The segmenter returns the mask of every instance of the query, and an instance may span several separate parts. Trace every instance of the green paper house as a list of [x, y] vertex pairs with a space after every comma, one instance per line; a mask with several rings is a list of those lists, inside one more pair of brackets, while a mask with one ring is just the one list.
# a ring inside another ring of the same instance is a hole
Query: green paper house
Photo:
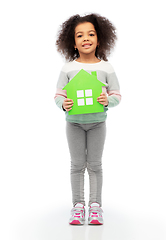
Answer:
[[106, 85], [97, 79], [97, 75], [96, 72], [91, 72], [91, 74], [82, 69], [76, 74], [76, 76], [62, 89], [67, 91], [67, 98], [72, 99], [74, 103], [72, 108], [73, 109], [69, 111], [69, 115], [86, 114], [91, 113], [104, 112], [104, 108], [103, 105], [98, 102], [97, 103], [97, 99], [100, 95], [102, 91], [102, 87]]

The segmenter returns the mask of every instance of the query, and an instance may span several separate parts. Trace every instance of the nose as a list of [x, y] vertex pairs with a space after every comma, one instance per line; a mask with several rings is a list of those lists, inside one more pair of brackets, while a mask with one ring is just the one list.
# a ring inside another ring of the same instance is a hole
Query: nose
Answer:
[[84, 41], [89, 41], [88, 36], [84, 36]]

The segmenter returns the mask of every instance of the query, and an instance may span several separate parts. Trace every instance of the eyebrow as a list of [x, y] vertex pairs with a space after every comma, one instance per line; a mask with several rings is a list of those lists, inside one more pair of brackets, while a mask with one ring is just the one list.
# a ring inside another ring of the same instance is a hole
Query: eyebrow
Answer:
[[[76, 34], [83, 33], [82, 31], [78, 31], [77, 33], [76, 31]], [[96, 31], [94, 30], [90, 30], [87, 32], [92, 32], [92, 31], [96, 33]]]

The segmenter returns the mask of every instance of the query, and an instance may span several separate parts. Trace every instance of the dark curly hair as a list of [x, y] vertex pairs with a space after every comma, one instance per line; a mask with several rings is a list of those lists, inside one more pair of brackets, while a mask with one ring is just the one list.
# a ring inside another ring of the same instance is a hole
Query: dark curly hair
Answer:
[[71, 17], [67, 20], [61, 25], [61, 29], [59, 30], [56, 42], [57, 50], [60, 53], [68, 60], [71, 61], [76, 59], [79, 57], [79, 53], [77, 49], [75, 50], [74, 46], [75, 44], [75, 29], [78, 24], [86, 22], [89, 22], [93, 24], [95, 29], [97, 33], [97, 37], [100, 44], [96, 49], [96, 53], [95, 54], [97, 58], [107, 61], [108, 60], [107, 58], [110, 53], [113, 49], [115, 45], [115, 41], [117, 40], [116, 29], [112, 23], [106, 18], [101, 16], [98, 14], [91, 14], [83, 16], [81, 16], [77, 14]]

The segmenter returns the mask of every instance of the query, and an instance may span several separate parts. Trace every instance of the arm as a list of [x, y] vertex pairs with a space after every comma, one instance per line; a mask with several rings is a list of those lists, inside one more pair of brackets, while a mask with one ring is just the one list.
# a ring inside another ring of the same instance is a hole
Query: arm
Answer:
[[111, 91], [107, 91], [108, 97], [107, 96], [108, 102], [108, 107], [114, 107], [118, 105], [120, 103], [121, 99], [121, 95], [119, 90], [109, 90]]
[[108, 98], [107, 96], [108, 102], [108, 107], [114, 107], [118, 105], [120, 103], [121, 99], [120, 88], [118, 80], [114, 70], [111, 65], [112, 71], [109, 72], [111, 73], [107, 73], [107, 84], [108, 82], [107, 92]]
[[55, 102], [59, 108], [64, 110], [65, 111], [69, 111], [73, 108], [71, 108], [73, 105], [73, 100], [67, 98], [66, 90], [58, 89], [57, 90], [56, 94], [54, 98]]
[[66, 90], [63, 90], [63, 89], [66, 85], [68, 82], [68, 77], [66, 72], [62, 70], [60, 73], [59, 78], [57, 84], [57, 88], [56, 93], [54, 99], [56, 104], [60, 109], [65, 111], [66, 110], [69, 108], [65, 105], [67, 104], [63, 105], [67, 102], [67, 95]]
[[64, 101], [67, 97], [66, 90], [58, 89], [57, 88], [56, 94], [54, 98], [56, 104], [62, 111], [63, 109], [63, 103]]

